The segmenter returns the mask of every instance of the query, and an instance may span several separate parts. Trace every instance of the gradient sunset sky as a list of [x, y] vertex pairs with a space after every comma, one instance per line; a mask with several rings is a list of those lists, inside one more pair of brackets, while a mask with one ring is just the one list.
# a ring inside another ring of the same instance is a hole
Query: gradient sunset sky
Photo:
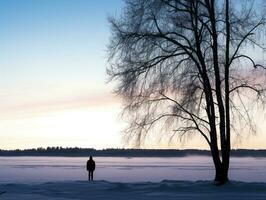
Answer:
[[[121, 110], [121, 101], [112, 94], [114, 84], [106, 84], [107, 80], [106, 70], [107, 60], [106, 48], [110, 35], [110, 28], [107, 21], [108, 15], [120, 16], [123, 5], [123, 0], [0, 0], [0, 7], [0, 108], [0, 149], [8, 149], [45, 147], [50, 146], [77, 147], [92, 147], [97, 149], [115, 147], [124, 147], [121, 141], [122, 131], [125, 124], [119, 117]], [[260, 119], [257, 137], [247, 135], [239, 142], [235, 142], [232, 147], [249, 148], [266, 148], [265, 125], [264, 120]], [[172, 148], [206, 148], [203, 142], [198, 142], [198, 138], [182, 144], [178, 141]], [[158, 146], [149, 146], [155, 148]]]

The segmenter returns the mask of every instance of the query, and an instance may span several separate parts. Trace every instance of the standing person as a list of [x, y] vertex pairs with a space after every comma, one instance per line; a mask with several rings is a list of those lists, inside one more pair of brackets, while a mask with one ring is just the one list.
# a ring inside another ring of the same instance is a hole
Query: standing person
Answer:
[[92, 156], [90, 156], [90, 158], [87, 162], [87, 167], [88, 175], [88, 179], [89, 181], [93, 181], [93, 173], [95, 169], [95, 162], [92, 158]]

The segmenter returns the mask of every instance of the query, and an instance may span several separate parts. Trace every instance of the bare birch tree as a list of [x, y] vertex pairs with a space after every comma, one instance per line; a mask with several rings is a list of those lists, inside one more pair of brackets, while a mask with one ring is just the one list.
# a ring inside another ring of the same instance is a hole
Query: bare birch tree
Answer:
[[126, 0], [124, 12], [119, 18], [110, 18], [112, 36], [109, 47], [109, 62], [108, 73], [111, 79], [119, 82], [115, 92], [123, 97], [125, 104], [125, 111], [130, 119], [130, 125], [126, 135], [139, 146], [148, 134], [153, 134], [154, 129], [160, 126], [168, 127], [164, 131], [173, 134], [168, 137], [181, 136], [189, 133], [200, 134], [209, 145], [216, 171], [215, 182], [219, 184], [227, 183], [230, 159], [231, 139], [231, 132], [237, 131], [232, 120], [238, 116], [245, 124], [252, 121], [249, 114], [245, 98], [255, 98], [256, 102], [263, 99], [265, 80], [263, 63], [257, 62], [251, 55], [252, 48], [256, 49], [262, 48], [259, 33], [262, 29], [265, 20], [256, 12], [260, 7], [259, 3], [247, 1], [211, 0]]

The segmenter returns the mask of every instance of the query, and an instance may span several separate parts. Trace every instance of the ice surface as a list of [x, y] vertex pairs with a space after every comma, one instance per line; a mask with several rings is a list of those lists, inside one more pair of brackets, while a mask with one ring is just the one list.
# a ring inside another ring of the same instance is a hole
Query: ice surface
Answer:
[[[116, 182], [146, 182], [148, 181], [159, 182], [163, 180], [185, 180], [189, 181], [206, 180], [212, 180], [214, 176], [214, 169], [212, 161], [210, 157], [198, 156], [178, 157], [156, 158], [152, 157], [144, 158], [107, 157], [95, 157], [96, 164], [95, 179]], [[0, 183], [24, 183], [58, 181], [64, 181], [87, 180], [87, 173], [85, 169], [85, 166], [87, 158], [81, 157], [0, 157]], [[231, 158], [230, 175], [230, 179], [245, 182], [266, 182], [266, 158], [259, 158], [246, 157], [242, 158]]]
[[91, 183], [87, 181], [87, 174], [85, 168], [86, 158], [82, 157], [69, 158], [63, 157], [0, 157], [0, 193], [4, 191], [7, 193], [0, 195], [0, 200], [37, 200], [81, 200], [86, 199], [129, 200], [133, 199], [144, 200], [152, 199], [153, 200], [161, 199], [165, 200], [169, 199], [192, 200], [214, 200], [255, 200], [266, 199], [266, 158], [231, 158], [230, 179], [235, 181], [231, 181], [224, 186], [220, 187], [214, 186], [211, 181], [214, 175], [214, 168], [210, 157], [197, 157], [149, 158], [94, 157], [97, 166], [95, 174], [96, 181]]

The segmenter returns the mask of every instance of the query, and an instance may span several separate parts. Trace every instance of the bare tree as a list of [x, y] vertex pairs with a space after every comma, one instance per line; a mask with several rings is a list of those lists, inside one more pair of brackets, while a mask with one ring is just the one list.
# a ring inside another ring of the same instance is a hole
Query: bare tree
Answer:
[[153, 134], [158, 127], [164, 127], [165, 133], [170, 133], [169, 138], [173, 139], [176, 135], [180, 136], [199, 133], [206, 141], [210, 148], [216, 171], [215, 180], [217, 184], [223, 184], [227, 182], [230, 157], [231, 141], [231, 132], [237, 132], [237, 122], [233, 123], [232, 120], [241, 119], [246, 125], [253, 121], [249, 114], [247, 100], [253, 99], [256, 103], [263, 99], [265, 77], [262, 73], [266, 69], [251, 56], [251, 50], [261, 48], [259, 34], [265, 19], [258, 14], [259, 6], [257, 2], [220, 0], [127, 0], [123, 15], [117, 19], [113, 18], [109, 19], [112, 29], [112, 38], [108, 49], [110, 66], [107, 71], [112, 80], [116, 80], [118, 84], [116, 92], [123, 97], [125, 105], [125, 111], [130, 120], [130, 125], [126, 133], [127, 137], [137, 145], [141, 145], [149, 133]]

